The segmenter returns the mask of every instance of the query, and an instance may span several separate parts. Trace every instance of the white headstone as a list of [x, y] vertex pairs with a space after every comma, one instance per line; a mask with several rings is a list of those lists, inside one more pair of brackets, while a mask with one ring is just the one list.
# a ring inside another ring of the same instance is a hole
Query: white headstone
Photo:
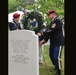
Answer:
[[9, 38], [8, 36], [8, 43], [9, 41], [8, 46], [9, 46], [8, 49], [9, 47], [8, 54], [8, 71], [9, 75], [39, 75], [39, 53], [38, 49], [39, 51], [38, 47], [39, 49], [38, 40], [38, 36], [36, 35], [35, 34], [33, 31], [25, 30], [15, 30], [13, 31], [9, 31], [8, 34]]

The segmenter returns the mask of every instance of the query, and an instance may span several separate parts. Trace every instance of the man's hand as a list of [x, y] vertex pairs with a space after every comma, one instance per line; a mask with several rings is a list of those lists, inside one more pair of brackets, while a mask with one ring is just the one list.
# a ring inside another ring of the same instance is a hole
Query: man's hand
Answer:
[[39, 44], [40, 46], [45, 43], [47, 42], [43, 39], [43, 40], [39, 42]]
[[43, 41], [40, 41], [39, 43], [40, 47], [43, 43]]
[[38, 36], [41, 36], [41, 33], [37, 33]]

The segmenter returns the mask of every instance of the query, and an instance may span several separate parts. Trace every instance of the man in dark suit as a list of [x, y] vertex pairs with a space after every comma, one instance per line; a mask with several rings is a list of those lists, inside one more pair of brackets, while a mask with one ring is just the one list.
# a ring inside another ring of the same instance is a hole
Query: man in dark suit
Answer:
[[[62, 24], [60, 20], [61, 19], [58, 19], [56, 15], [56, 11], [54, 10], [50, 10], [49, 12], [48, 10], [48, 14], [47, 12], [49, 19], [50, 17], [51, 21], [49, 29], [47, 31], [40, 33], [36, 34], [41, 38], [40, 41], [40, 45], [41, 45], [47, 42], [49, 38], [50, 40], [50, 42], [49, 55], [52, 62], [55, 67], [55, 71], [56, 69], [57, 71], [56, 75], [61, 75], [61, 68], [62, 66], [61, 61], [60, 57], [61, 59], [61, 53], [64, 40], [63, 35], [62, 28]], [[43, 39], [42, 40], [42, 38], [43, 38]]]
[[10, 31], [14, 30], [21, 29], [20, 22], [19, 24], [20, 14], [16, 13], [14, 13], [13, 16], [13, 22], [11, 22], [9, 23], [9, 27]]

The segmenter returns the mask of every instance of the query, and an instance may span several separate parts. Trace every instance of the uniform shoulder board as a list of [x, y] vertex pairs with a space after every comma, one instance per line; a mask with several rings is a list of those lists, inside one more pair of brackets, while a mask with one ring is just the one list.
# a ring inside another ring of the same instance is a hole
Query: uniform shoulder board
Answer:
[[15, 22], [11, 22], [8, 24], [14, 24], [16, 26]]
[[54, 20], [55, 22], [55, 20], [59, 20], [60, 19], [56, 17]]

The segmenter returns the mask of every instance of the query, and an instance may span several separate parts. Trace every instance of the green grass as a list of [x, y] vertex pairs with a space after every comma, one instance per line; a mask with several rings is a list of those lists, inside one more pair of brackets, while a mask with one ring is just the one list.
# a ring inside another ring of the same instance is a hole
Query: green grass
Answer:
[[[49, 46], [44, 46], [43, 61], [43, 64], [39, 66], [39, 75], [55, 75], [56, 71], [52, 72], [48, 71], [51, 70], [55, 67], [52, 65], [52, 63], [49, 57]], [[64, 75], [64, 49], [63, 47], [62, 53], [62, 57], [61, 58], [62, 62], [62, 66], [61, 75]]]

